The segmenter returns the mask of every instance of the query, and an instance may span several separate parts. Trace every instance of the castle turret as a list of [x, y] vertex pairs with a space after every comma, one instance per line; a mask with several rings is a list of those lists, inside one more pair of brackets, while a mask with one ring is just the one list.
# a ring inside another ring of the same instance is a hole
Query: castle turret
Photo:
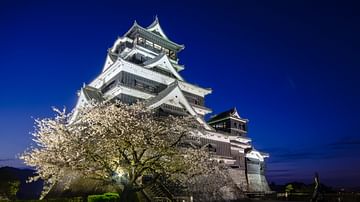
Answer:
[[241, 118], [236, 108], [232, 108], [232, 109], [226, 111], [212, 117], [208, 122], [208, 124], [212, 126], [215, 130], [229, 133], [232, 135], [242, 136], [246, 136], [247, 132], [247, 129], [248, 119]]

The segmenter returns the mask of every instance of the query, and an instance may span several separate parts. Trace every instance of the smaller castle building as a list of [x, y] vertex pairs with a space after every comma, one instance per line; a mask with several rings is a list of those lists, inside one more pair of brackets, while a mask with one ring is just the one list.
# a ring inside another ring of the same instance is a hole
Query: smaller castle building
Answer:
[[[265, 163], [264, 159], [269, 157], [269, 155], [265, 153], [255, 150], [253, 146], [248, 143], [240, 142], [230, 137], [237, 137], [247, 138], [248, 126], [249, 119], [241, 118], [236, 108], [231, 109], [223, 112], [211, 117], [211, 118], [206, 122], [218, 132], [228, 135], [230, 138], [230, 144], [232, 147], [230, 155], [235, 159], [235, 162], [231, 165], [232, 169], [230, 173], [237, 184], [244, 190], [251, 192], [265, 192], [270, 191], [265, 175]], [[241, 152], [237, 151], [241, 150]]]

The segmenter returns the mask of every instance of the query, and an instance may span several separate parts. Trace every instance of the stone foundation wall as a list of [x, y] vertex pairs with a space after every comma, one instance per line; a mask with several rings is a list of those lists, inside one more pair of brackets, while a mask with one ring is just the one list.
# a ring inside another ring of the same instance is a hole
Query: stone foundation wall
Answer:
[[241, 169], [229, 169], [229, 174], [233, 181], [237, 186], [239, 188], [243, 191], [248, 191], [248, 185], [246, 177], [246, 173], [245, 170]]
[[268, 185], [268, 183], [264, 175], [258, 174], [248, 174], [249, 190], [251, 192], [266, 192], [270, 191], [270, 189]]

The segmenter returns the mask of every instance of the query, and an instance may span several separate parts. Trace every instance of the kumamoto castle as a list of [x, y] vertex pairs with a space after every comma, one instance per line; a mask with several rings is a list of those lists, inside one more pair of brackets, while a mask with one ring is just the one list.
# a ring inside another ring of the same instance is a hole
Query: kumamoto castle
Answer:
[[140, 100], [144, 100], [149, 108], [154, 109], [161, 114], [186, 115], [194, 116], [204, 129], [200, 134], [201, 144], [207, 145], [218, 161], [222, 162], [229, 167], [230, 176], [238, 187], [245, 192], [268, 192], [270, 189], [264, 174], [265, 164], [264, 159], [270, 156], [257, 150], [252, 146], [251, 141], [247, 134], [248, 126], [248, 120], [240, 116], [236, 108], [218, 114], [205, 121], [204, 116], [213, 111], [205, 106], [205, 96], [213, 92], [210, 88], [204, 88], [187, 82], [179, 73], [185, 68], [179, 62], [178, 53], [183, 50], [184, 46], [170, 40], [165, 34], [156, 17], [153, 23], [145, 28], [135, 22], [125, 34], [117, 39], [112, 47], [108, 51], [102, 71], [91, 83], [82, 87], [78, 94], [79, 97], [74, 112], [75, 117], [78, 109], [84, 106], [92, 100], [105, 101], [117, 99], [122, 102], [131, 104]]

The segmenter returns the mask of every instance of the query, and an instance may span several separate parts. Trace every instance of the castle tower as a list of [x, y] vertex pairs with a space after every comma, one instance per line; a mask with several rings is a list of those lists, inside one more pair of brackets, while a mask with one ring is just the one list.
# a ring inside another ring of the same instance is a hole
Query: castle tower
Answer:
[[[233, 170], [232, 175], [236, 184], [244, 190], [248, 190], [248, 182], [246, 174], [247, 169], [245, 160], [248, 151], [252, 149], [251, 139], [247, 137], [247, 126], [248, 120], [241, 118], [235, 108], [221, 115], [214, 117], [208, 124], [204, 119], [205, 116], [213, 111], [205, 105], [205, 96], [213, 92], [211, 89], [198, 86], [187, 82], [180, 74], [185, 67], [179, 63], [178, 53], [184, 49], [184, 45], [181, 45], [170, 40], [161, 27], [157, 16], [154, 21], [147, 27], [142, 27], [135, 21], [131, 27], [123, 36], [118, 38], [108, 50], [102, 72], [89, 84], [82, 87], [78, 94], [79, 96], [73, 115], [72, 120], [76, 119], [78, 115], [78, 110], [93, 100], [102, 101], [120, 100], [122, 102], [131, 104], [137, 101], [145, 101], [148, 107], [155, 110], [160, 114], [187, 115], [192, 115], [203, 126], [204, 130], [197, 133], [200, 137], [202, 146], [206, 146], [214, 155], [214, 159], [222, 162], [229, 166]], [[221, 128], [219, 124], [225, 124], [226, 127]]]

